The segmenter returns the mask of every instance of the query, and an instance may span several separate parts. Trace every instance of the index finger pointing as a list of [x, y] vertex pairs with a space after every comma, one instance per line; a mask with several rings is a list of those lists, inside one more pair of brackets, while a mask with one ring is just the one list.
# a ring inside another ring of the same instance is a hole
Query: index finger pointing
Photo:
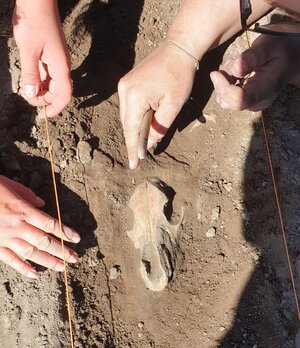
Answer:
[[150, 127], [152, 120], [154, 112], [151, 108], [149, 111], [147, 111], [143, 118], [139, 137], [138, 148], [138, 156], [140, 159], [144, 159], [147, 155], [147, 149]]
[[139, 160], [138, 151], [139, 137], [141, 130], [142, 123], [143, 117], [149, 109], [149, 105], [138, 102], [138, 98], [133, 94], [130, 96], [128, 96], [126, 108], [126, 111], [124, 123], [124, 135], [126, 143], [128, 154], [129, 163], [130, 169], [134, 169], [138, 166]]

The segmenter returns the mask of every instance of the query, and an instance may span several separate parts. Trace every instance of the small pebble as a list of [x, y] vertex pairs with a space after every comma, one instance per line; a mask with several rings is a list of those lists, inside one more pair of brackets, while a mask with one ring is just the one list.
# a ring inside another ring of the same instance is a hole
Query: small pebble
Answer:
[[211, 221], [216, 221], [219, 217], [221, 211], [220, 206], [218, 206], [214, 208], [211, 213]]
[[112, 281], [113, 280], [117, 279], [121, 274], [121, 270], [119, 265], [116, 265], [111, 268], [109, 274], [110, 272], [109, 277]]
[[216, 235], [216, 229], [215, 227], [211, 227], [206, 233], [206, 237], [209, 238], [215, 237]]

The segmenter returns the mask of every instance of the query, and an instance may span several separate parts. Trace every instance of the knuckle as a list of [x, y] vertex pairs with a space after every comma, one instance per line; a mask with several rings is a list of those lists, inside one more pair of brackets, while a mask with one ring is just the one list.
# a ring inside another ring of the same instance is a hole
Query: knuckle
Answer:
[[118, 83], [118, 90], [119, 94], [125, 93], [128, 87], [127, 86], [127, 82], [125, 77], [124, 77], [120, 79]]
[[29, 73], [25, 71], [22, 71], [21, 74], [21, 85], [22, 87], [25, 83], [28, 84], [37, 84], [39, 81], [39, 77], [38, 73]]
[[11, 202], [7, 203], [6, 206], [7, 210], [11, 212], [13, 214], [14, 218], [14, 223], [18, 224], [18, 223], [22, 221], [26, 221], [27, 218], [30, 213], [28, 208], [28, 204], [21, 199], [22, 198], [18, 198]]
[[138, 89], [134, 88], [131, 88], [128, 92], [128, 100], [130, 101], [134, 101], [139, 100], [140, 96], [141, 98], [141, 93]]
[[39, 250], [43, 250], [45, 251], [49, 249], [51, 249], [51, 247], [53, 244], [53, 240], [50, 236], [46, 235], [44, 235], [40, 237], [37, 242], [37, 247]]
[[127, 97], [130, 104], [130, 102], [135, 103], [137, 101], [141, 101], [143, 97], [143, 93], [139, 90], [141, 89], [134, 88], [130, 88], [127, 92]]
[[49, 219], [45, 222], [44, 227], [44, 229], [43, 230], [48, 233], [51, 233], [55, 231], [56, 225], [56, 221], [53, 219]]
[[27, 259], [31, 260], [34, 255], [36, 251], [36, 249], [33, 245], [29, 245], [31, 246], [26, 247], [23, 252], [23, 256], [26, 260]]

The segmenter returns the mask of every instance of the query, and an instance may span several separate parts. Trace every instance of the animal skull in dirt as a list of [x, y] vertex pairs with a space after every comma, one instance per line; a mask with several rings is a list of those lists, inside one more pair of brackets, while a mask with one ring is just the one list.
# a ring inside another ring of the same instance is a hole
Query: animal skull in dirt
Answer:
[[178, 248], [178, 234], [183, 218], [183, 212], [178, 224], [174, 225], [169, 222], [165, 214], [165, 208], [169, 200], [165, 192], [166, 185], [157, 179], [149, 179], [138, 185], [131, 198], [128, 206], [133, 210], [134, 216], [134, 224], [132, 230], [128, 231], [128, 235], [134, 244], [135, 248], [140, 249], [141, 255], [141, 261], [140, 272], [147, 288], [153, 291], [162, 291], [173, 277], [177, 262]]

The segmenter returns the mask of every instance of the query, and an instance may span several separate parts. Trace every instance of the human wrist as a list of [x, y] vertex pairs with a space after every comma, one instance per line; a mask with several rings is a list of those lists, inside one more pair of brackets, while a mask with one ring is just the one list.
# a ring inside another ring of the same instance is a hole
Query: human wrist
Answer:
[[194, 77], [197, 71], [194, 58], [193, 59], [188, 55], [184, 52], [170, 44], [164, 44], [167, 42], [163, 40], [160, 44], [151, 54], [152, 57], [157, 59], [160, 61], [160, 65], [167, 65], [168, 69], [177, 71], [178, 69], [184, 71], [186, 75]]
[[199, 60], [188, 51], [176, 42], [174, 41], [168, 40], [166, 40], [162, 42], [161, 45], [167, 45], [172, 47], [179, 51], [180, 53], [185, 55], [185, 56], [190, 58], [194, 63], [196, 70], [199, 70]]
[[206, 52], [208, 48], [204, 47], [201, 47], [201, 46], [198, 39], [198, 42], [194, 42], [189, 36], [184, 33], [176, 33], [175, 31], [171, 30], [170, 30], [166, 37], [165, 43], [166, 42], [172, 42], [174, 43], [192, 56], [199, 61], [200, 61]]
[[15, 5], [13, 17], [13, 24], [16, 25], [20, 21], [33, 19], [37, 21], [41, 18], [49, 18], [58, 17], [57, 0], [16, 0]]

